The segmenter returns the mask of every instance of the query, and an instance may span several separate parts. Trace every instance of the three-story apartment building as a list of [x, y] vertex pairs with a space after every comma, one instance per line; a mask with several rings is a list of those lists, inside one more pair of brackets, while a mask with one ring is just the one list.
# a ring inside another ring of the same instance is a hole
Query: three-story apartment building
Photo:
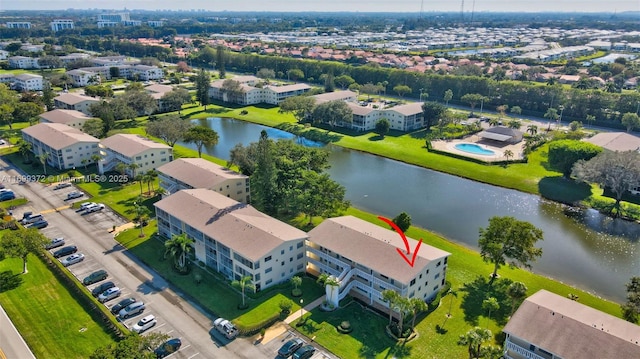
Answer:
[[100, 140], [96, 138], [64, 124], [54, 123], [42, 123], [28, 127], [22, 130], [22, 136], [24, 141], [31, 144], [32, 152], [37, 156], [45, 155], [47, 164], [61, 170], [74, 168], [86, 165], [93, 162], [92, 156], [97, 155], [99, 151], [98, 144]]
[[[151, 140], [135, 134], [116, 134], [101, 141], [100, 146], [100, 151], [101, 159], [98, 164], [99, 173], [104, 173], [115, 169], [118, 163], [123, 163], [127, 166], [125, 172], [134, 178], [136, 174], [143, 174], [150, 170], [155, 169], [173, 160], [173, 156], [172, 147]], [[135, 162], [136, 168], [131, 167]]]

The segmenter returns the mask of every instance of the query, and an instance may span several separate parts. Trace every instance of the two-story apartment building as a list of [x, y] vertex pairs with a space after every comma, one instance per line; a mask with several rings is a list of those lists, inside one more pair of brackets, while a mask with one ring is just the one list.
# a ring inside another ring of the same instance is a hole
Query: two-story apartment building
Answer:
[[[419, 298], [427, 301], [432, 300], [445, 283], [446, 271], [449, 253], [423, 243], [421, 245], [413, 266], [409, 266], [405, 260], [399, 255], [398, 250], [408, 256], [405, 244], [398, 233], [352, 216], [343, 216], [325, 220], [309, 232], [309, 238], [306, 244], [307, 272], [316, 275], [326, 273], [336, 278], [340, 284], [332, 300], [336, 306], [338, 301], [349, 294], [382, 311], [389, 311], [388, 304], [382, 300], [382, 291], [388, 289], [394, 290], [402, 296], [410, 298]], [[409, 239], [410, 247], [416, 248], [418, 241]]]
[[84, 87], [88, 85], [93, 82], [98, 83], [100, 82], [100, 75], [92, 72], [80, 69], [76, 69], [65, 72], [70, 78], [74, 87]]
[[239, 202], [250, 203], [250, 194], [249, 177], [236, 172], [207, 160], [200, 158], [180, 158], [161, 166], [157, 169], [159, 176], [159, 186], [166, 191], [166, 195], [170, 195], [180, 190], [202, 188], [209, 189]]
[[8, 58], [9, 67], [16, 69], [35, 69], [39, 68], [38, 59], [39, 58], [35, 58], [23, 56], [13, 56]]
[[43, 90], [43, 77], [39, 75], [23, 73], [15, 76], [13, 80], [13, 87], [20, 91], [39, 91]]
[[193, 189], [179, 191], [155, 203], [159, 234], [168, 238], [183, 233], [195, 241], [195, 257], [233, 281], [245, 276], [251, 276], [253, 283], [258, 290], [287, 281], [295, 274], [305, 270], [305, 241], [308, 236], [305, 232], [264, 214], [249, 205], [239, 202], [208, 189]]
[[92, 104], [100, 102], [95, 98], [88, 96], [72, 93], [64, 93], [54, 98], [54, 106], [58, 109], [63, 109], [74, 110], [79, 111], [87, 115], [91, 115], [89, 108]]
[[636, 358], [640, 357], [640, 326], [623, 320], [562, 296], [544, 290], [540, 290], [526, 299], [513, 315], [502, 331], [507, 334], [504, 346], [504, 358], [509, 359], [607, 359]]
[[254, 76], [238, 76], [231, 79], [240, 83], [242, 93], [234, 96], [223, 90], [223, 85], [226, 80], [218, 80], [212, 83], [209, 90], [209, 97], [216, 100], [244, 105], [250, 105], [262, 103], [277, 105], [285, 99], [289, 97], [302, 95], [312, 89], [309, 85], [300, 83], [287, 85], [267, 85], [260, 87], [255, 87], [261, 80]]
[[104, 173], [108, 171], [114, 170], [118, 163], [123, 163], [128, 166], [134, 163], [138, 166], [135, 169], [127, 167], [126, 173], [134, 178], [136, 174], [142, 174], [168, 163], [173, 160], [173, 155], [171, 147], [134, 134], [117, 134], [102, 140], [100, 144], [100, 154], [102, 158], [98, 164], [99, 173]]
[[46, 112], [39, 115], [41, 123], [57, 123], [66, 125], [77, 129], [82, 130], [84, 123], [91, 118], [83, 113], [75, 110], [56, 109], [51, 111]]
[[30, 143], [32, 147], [32, 152], [37, 156], [47, 153], [46, 164], [61, 170], [76, 168], [93, 162], [92, 156], [97, 155], [99, 151], [98, 145], [100, 140], [67, 125], [56, 123], [42, 123], [28, 127], [22, 130], [22, 136], [25, 142]]

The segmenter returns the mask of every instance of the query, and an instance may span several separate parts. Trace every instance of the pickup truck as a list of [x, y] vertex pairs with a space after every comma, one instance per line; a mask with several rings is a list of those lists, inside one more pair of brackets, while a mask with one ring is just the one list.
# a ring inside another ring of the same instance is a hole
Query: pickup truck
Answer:
[[238, 329], [229, 321], [223, 318], [219, 318], [214, 321], [214, 328], [228, 339], [234, 339], [239, 333]]

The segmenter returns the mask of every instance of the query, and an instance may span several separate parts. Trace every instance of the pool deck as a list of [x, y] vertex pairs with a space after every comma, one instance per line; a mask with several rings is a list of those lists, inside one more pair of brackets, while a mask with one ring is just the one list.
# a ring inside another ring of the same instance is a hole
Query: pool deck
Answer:
[[[489, 162], [493, 162], [506, 161], [507, 159], [504, 155], [504, 151], [510, 150], [514, 155], [508, 159], [512, 160], [523, 159], [523, 152], [524, 140], [516, 144], [503, 145], [484, 140], [476, 135], [472, 135], [463, 139], [457, 140], [442, 140], [432, 141], [432, 147], [437, 150], [456, 154]], [[485, 155], [475, 154], [459, 150], [455, 148], [456, 144], [467, 143], [479, 145], [483, 148], [493, 151], [495, 155]]]

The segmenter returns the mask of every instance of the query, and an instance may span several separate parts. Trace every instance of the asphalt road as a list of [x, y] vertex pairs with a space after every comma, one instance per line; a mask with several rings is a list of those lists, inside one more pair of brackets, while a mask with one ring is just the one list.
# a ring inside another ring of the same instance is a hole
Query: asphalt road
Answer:
[[18, 358], [23, 359], [35, 359], [35, 357], [11, 321], [2, 307], [0, 305], [0, 359], [7, 359]]
[[[183, 344], [179, 352], [172, 354], [169, 358], [241, 358], [254, 359], [275, 357], [272, 350], [260, 345], [256, 345], [248, 338], [238, 338], [229, 342], [218, 336], [216, 332], [211, 330], [214, 318], [209, 316], [178, 295], [163, 278], [140, 262], [116, 242], [109, 231], [113, 225], [123, 224], [124, 220], [107, 208], [103, 211], [86, 215], [82, 215], [67, 207], [70, 203], [64, 201], [67, 193], [77, 189], [73, 187], [57, 190], [36, 182], [32, 182], [20, 185], [12, 178], [20, 178], [15, 169], [0, 160], [2, 180], [7, 187], [13, 189], [18, 196], [24, 196], [31, 201], [13, 212], [14, 217], [21, 218], [24, 211], [41, 212], [50, 225], [41, 231], [49, 238], [64, 237], [68, 245], [76, 245], [85, 256], [84, 262], [69, 266], [69, 270], [79, 279], [98, 269], [106, 269], [109, 274], [109, 279], [123, 290], [121, 297], [105, 304], [110, 307], [121, 299], [132, 296], [144, 302], [147, 308], [144, 313], [124, 321], [125, 325], [131, 326], [144, 315], [153, 314], [158, 318], [158, 324], [146, 333], [159, 331], [181, 339]], [[87, 200], [86, 196], [75, 201]]]

